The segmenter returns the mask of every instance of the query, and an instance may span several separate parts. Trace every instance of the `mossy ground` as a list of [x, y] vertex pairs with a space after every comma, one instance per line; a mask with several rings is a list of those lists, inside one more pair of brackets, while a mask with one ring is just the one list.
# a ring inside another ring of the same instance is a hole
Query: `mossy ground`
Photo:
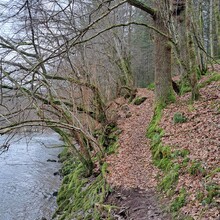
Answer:
[[[100, 174], [97, 176], [92, 176], [89, 178], [84, 177], [85, 168], [84, 168], [82, 163], [81, 163], [75, 159], [75, 163], [70, 169], [69, 174], [65, 175], [63, 182], [58, 194], [57, 198], [58, 208], [56, 212], [53, 217], [60, 220], [77, 219], [83, 219], [87, 220], [92, 219], [101, 219], [101, 214], [99, 208], [103, 203], [110, 189], [108, 185], [105, 180], [104, 176], [106, 171], [106, 164], [103, 164]], [[64, 164], [65, 173], [67, 169]]]
[[[204, 81], [198, 83], [198, 88], [202, 88], [208, 85], [214, 81], [220, 81], [220, 74], [217, 72], [208, 72], [207, 71], [206, 76], [208, 76], [208, 79]], [[186, 93], [191, 92], [191, 88], [189, 84], [190, 83], [187, 83], [183, 82], [182, 84], [181, 82], [180, 94], [183, 95]], [[201, 78], [200, 76], [199, 79]]]
[[[72, 154], [70, 149], [65, 148], [59, 156], [60, 160], [63, 164], [61, 171], [61, 175], [63, 175], [63, 179], [61, 187], [58, 193], [57, 200], [58, 207], [56, 211], [53, 216], [53, 219], [62, 220], [69, 220], [73, 219], [82, 220], [94, 220], [103, 219], [103, 215], [106, 219], [110, 219], [110, 215], [112, 207], [103, 203], [111, 190], [109, 185], [107, 183], [105, 177], [107, 170], [107, 164], [95, 157], [93, 159], [94, 163], [100, 168], [91, 176], [86, 178], [86, 172], [85, 168], [81, 162]], [[97, 135], [99, 135], [99, 139], [100, 143], [104, 146], [106, 154], [110, 154], [115, 152], [118, 146], [117, 139], [118, 141], [117, 135], [120, 133], [115, 125], [110, 125], [102, 132], [97, 131]]]
[[[184, 162], [189, 163], [186, 159], [189, 152], [185, 150], [179, 151], [181, 150], [173, 150], [171, 146], [167, 146], [162, 144], [161, 139], [164, 133], [164, 132], [159, 126], [160, 121], [162, 117], [163, 106], [157, 106], [155, 109], [154, 115], [147, 129], [147, 137], [151, 139], [151, 148], [153, 159], [154, 165], [161, 169], [163, 172], [162, 176], [160, 176], [161, 180], [160, 180], [158, 185], [158, 189], [164, 192], [168, 196], [173, 196], [176, 186], [178, 182], [179, 174], [181, 167], [175, 160], [176, 158], [181, 157]], [[176, 216], [180, 208], [185, 204], [187, 195], [185, 191], [186, 190], [182, 190], [176, 198], [171, 202], [169, 210], [173, 212], [173, 216]]]
[[[162, 117], [163, 111], [163, 106], [156, 106], [153, 117], [147, 129], [147, 136], [151, 141], [151, 148], [153, 159], [154, 165], [161, 169], [162, 173], [159, 177], [158, 189], [164, 192], [170, 199], [170, 210], [172, 213], [173, 219], [194, 219], [189, 216], [184, 216], [180, 213], [180, 209], [187, 204], [188, 199], [189, 200], [186, 187], [181, 189], [177, 188], [180, 175], [189, 174], [187, 175], [195, 176], [195, 179], [202, 178], [206, 184], [204, 189], [196, 195], [198, 201], [205, 207], [212, 207], [216, 206], [218, 201], [217, 198], [220, 198], [220, 187], [211, 178], [220, 172], [219, 166], [211, 171], [206, 169], [198, 158], [198, 160], [194, 160], [190, 159], [190, 150], [184, 149], [180, 150], [173, 146], [164, 145], [161, 140], [165, 132], [163, 130], [159, 125]], [[220, 77], [219, 73], [209, 73], [209, 76], [204, 78], [199, 85], [199, 88], [205, 87], [214, 81], [219, 81]], [[187, 122], [188, 120], [185, 116], [177, 112], [174, 116], [173, 121], [174, 124], [183, 123]], [[190, 106], [191, 111], [195, 110], [194, 109], [194, 104]]]

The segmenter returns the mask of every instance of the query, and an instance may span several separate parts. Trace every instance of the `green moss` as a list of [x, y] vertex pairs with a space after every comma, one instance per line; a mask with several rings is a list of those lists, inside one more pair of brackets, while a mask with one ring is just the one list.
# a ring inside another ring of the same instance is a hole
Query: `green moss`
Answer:
[[184, 113], [176, 112], [173, 117], [173, 120], [174, 124], [179, 123], [183, 123], [187, 121], [187, 118], [182, 114]]
[[186, 204], [186, 190], [183, 188], [182, 188], [179, 193], [179, 194], [174, 200], [171, 204], [171, 211], [173, 212], [175, 212], [180, 211], [178, 210]]
[[220, 198], [220, 185], [218, 185], [214, 183], [207, 185], [206, 188], [207, 192], [208, 192], [206, 197], [203, 199], [202, 204], [210, 204], [214, 202], [215, 202], [215, 198]]
[[159, 189], [163, 190], [164, 192], [168, 194], [174, 189], [179, 177], [179, 168], [180, 168], [178, 164], [176, 164], [172, 161], [173, 157], [172, 151], [170, 146], [166, 146], [162, 145], [161, 140], [162, 135], [163, 137], [163, 130], [159, 127], [159, 123], [162, 117], [162, 112], [163, 106], [159, 105], [155, 110], [153, 117], [147, 130], [147, 137], [151, 139], [151, 149], [153, 157], [153, 161], [156, 166], [164, 171], [164, 175], [163, 178], [159, 184]]
[[157, 107], [155, 108], [153, 117], [147, 129], [147, 137], [151, 139], [157, 135], [161, 136], [162, 130], [159, 126], [159, 123], [162, 117], [162, 111], [164, 107], [163, 105], [157, 105]]
[[188, 106], [188, 110], [192, 112], [195, 110], [195, 106], [193, 104], [189, 104]]
[[189, 155], [190, 152], [188, 151], [190, 150], [184, 149], [180, 150], [176, 150], [176, 151], [172, 153], [172, 157], [176, 158], [177, 157], [179, 156], [184, 158]]
[[216, 168], [209, 173], [206, 177], [207, 178], [213, 177], [215, 174], [220, 173], [220, 167], [218, 167]]
[[121, 131], [118, 128], [115, 123], [112, 123], [108, 125], [107, 126], [104, 130], [105, 131], [96, 131], [96, 135], [98, 138], [100, 144], [105, 148], [105, 152], [108, 154], [112, 154], [113, 153], [117, 150], [118, 146], [118, 135], [119, 135]]
[[179, 167], [180, 169], [179, 165], [174, 165], [176, 166], [172, 166], [174, 167], [166, 173], [162, 180], [159, 184], [159, 188], [164, 191], [164, 192], [169, 194], [171, 190], [172, 191], [176, 186], [176, 184], [178, 180], [179, 174]]
[[166, 159], [170, 159], [171, 157], [171, 148], [168, 146], [163, 146], [162, 144], [158, 144], [158, 145], [154, 147], [152, 151], [153, 153], [153, 159], [158, 160]]
[[[158, 188], [162, 191], [169, 197], [173, 195], [178, 182], [180, 170], [183, 166], [187, 166], [189, 162], [188, 156], [190, 152], [186, 149], [178, 150], [174, 151], [171, 146], [167, 146], [162, 144], [161, 139], [165, 133], [159, 126], [160, 121], [162, 117], [162, 111], [165, 105], [158, 105], [155, 109], [153, 117], [147, 129], [147, 136], [151, 141], [151, 149], [153, 161], [154, 165], [155, 165], [163, 171], [163, 173], [160, 177], [161, 180], [159, 181]], [[172, 211], [174, 216], [178, 216], [179, 220], [180, 213], [178, 212], [181, 207], [185, 205], [186, 199], [186, 193], [185, 189], [181, 189], [179, 193], [175, 200], [174, 200], [170, 206], [170, 210]], [[178, 162], [175, 162], [177, 157], [179, 157], [178, 161], [182, 160], [181, 166]]]
[[169, 158], [164, 158], [162, 159], [158, 161], [158, 160], [153, 163], [159, 168], [165, 171], [167, 171], [172, 167], [173, 163]]
[[191, 175], [203, 175], [203, 177], [206, 173], [206, 170], [203, 168], [201, 163], [197, 161], [192, 161], [192, 163], [189, 169], [188, 170]]
[[180, 94], [183, 95], [186, 93], [191, 92], [192, 91], [191, 87], [188, 82], [185, 81], [187, 80], [183, 80], [181, 83], [180, 90]]
[[212, 75], [206, 80], [206, 81], [199, 84], [199, 88], [202, 88], [206, 86], [215, 81], [220, 81], [220, 74], [217, 72], [212, 72], [214, 73], [208, 73]]
[[168, 98], [166, 101], [166, 104], [174, 103], [176, 101], [176, 97], [174, 92], [172, 88], [172, 92], [171, 90]]
[[121, 131], [117, 129], [117, 130], [110, 131], [110, 133], [103, 133], [103, 135], [101, 135], [99, 140], [103, 147], [104, 146], [105, 148], [105, 153], [108, 155], [112, 154], [116, 152], [119, 146], [118, 141], [118, 135], [119, 135]]
[[68, 160], [67, 160], [63, 162], [64, 165], [61, 170], [61, 174], [64, 176], [65, 176], [72, 172], [72, 171], [75, 167], [75, 161], [72, 159]]
[[69, 151], [68, 147], [65, 147], [63, 151], [58, 155], [59, 160], [61, 163], [65, 161], [67, 158], [71, 158], [72, 156], [71, 152]]
[[147, 87], [147, 89], [152, 90], [152, 92], [155, 88], [155, 84], [154, 83], [150, 83]]
[[[217, 72], [211, 72], [210, 74], [210, 72], [207, 74], [211, 76], [205, 81], [201, 83], [198, 83], [198, 88], [202, 88], [208, 85], [214, 81], [219, 81], [220, 79], [220, 74]], [[185, 81], [187, 80], [183, 80], [181, 84], [180, 90], [180, 94], [183, 95], [186, 93], [191, 92], [192, 90], [192, 89], [188, 82]], [[202, 76], [198, 77], [201, 78], [201, 77]]]
[[143, 103], [147, 98], [148, 97], [136, 97], [133, 101], [134, 106], [135, 105], [139, 105]]
[[105, 162], [101, 168], [101, 173], [97, 177], [93, 177], [87, 178], [83, 177], [84, 169], [83, 165], [79, 162], [73, 171], [69, 175], [68, 173], [68, 178], [64, 178], [63, 184], [58, 194], [57, 200], [58, 208], [56, 212], [59, 217], [58, 220], [65, 219], [65, 220], [72, 219], [100, 219], [100, 213], [95, 204], [102, 204], [104, 201], [109, 191], [109, 187], [105, 180], [104, 176], [106, 172], [107, 168], [107, 164]]
[[[62, 158], [63, 166], [61, 172], [64, 176], [61, 188], [60, 189], [57, 198], [58, 209], [57, 210], [53, 217], [60, 220], [63, 219], [67, 220], [74, 219], [93, 220], [97, 220], [101, 218], [102, 212], [108, 212], [103, 203], [106, 197], [110, 190], [109, 186], [106, 182], [105, 177], [107, 170], [107, 163], [104, 162], [100, 167], [100, 173], [95, 176], [86, 177], [85, 173], [85, 168], [81, 162], [76, 158], [69, 154], [69, 153], [66, 149], [60, 154], [60, 158]], [[99, 136], [99, 140], [106, 145], [105, 148], [105, 152], [108, 154], [115, 152], [118, 146], [118, 130], [115, 124], [109, 124], [105, 129], [104, 133], [97, 133]], [[98, 162], [97, 158], [93, 158], [94, 162]], [[104, 209], [100, 210], [99, 207], [104, 207]]]
[[199, 191], [196, 195], [196, 199], [200, 202], [202, 202], [205, 196], [205, 194], [203, 192]]
[[108, 150], [107, 148], [106, 152], [108, 155], [113, 154], [116, 152], [119, 146], [119, 144], [120, 143], [116, 142], [114, 143], [108, 147]]
[[187, 157], [183, 159], [182, 163], [182, 167], [187, 167], [188, 164], [190, 160], [191, 159]]

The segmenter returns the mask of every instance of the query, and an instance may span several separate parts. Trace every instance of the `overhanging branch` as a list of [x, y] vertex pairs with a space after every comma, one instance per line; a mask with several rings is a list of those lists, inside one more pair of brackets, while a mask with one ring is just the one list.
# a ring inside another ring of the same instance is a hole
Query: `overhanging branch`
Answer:
[[127, 0], [127, 2], [131, 5], [144, 11], [151, 15], [153, 17], [157, 16], [156, 15], [156, 10], [150, 7], [145, 3], [138, 0]]

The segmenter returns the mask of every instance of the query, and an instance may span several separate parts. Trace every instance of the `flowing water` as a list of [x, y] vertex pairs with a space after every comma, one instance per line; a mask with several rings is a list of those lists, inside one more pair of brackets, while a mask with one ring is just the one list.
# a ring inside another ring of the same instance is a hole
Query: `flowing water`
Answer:
[[[51, 219], [52, 214], [56, 207], [56, 197], [52, 194], [58, 190], [60, 183], [60, 177], [53, 174], [58, 171], [60, 167], [59, 162], [52, 162], [47, 160], [57, 160], [58, 153], [63, 149], [54, 147], [62, 143], [56, 134], [47, 133], [43, 134], [39, 133], [31, 133], [32, 139], [21, 137], [21, 135], [16, 135], [15, 139], [18, 139], [10, 144], [9, 150], [0, 155], [0, 220], [41, 220], [44, 216], [47, 220]], [[0, 136], [0, 146], [4, 143], [6, 136]]]

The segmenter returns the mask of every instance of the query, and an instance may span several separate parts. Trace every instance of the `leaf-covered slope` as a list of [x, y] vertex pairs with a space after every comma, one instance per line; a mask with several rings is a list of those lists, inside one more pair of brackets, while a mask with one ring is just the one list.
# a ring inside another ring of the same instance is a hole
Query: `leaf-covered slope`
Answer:
[[[220, 83], [219, 81], [213, 82], [200, 90], [201, 98], [193, 104], [189, 104], [189, 93], [177, 99], [176, 103], [169, 106], [163, 111], [163, 115], [160, 126], [164, 129], [165, 133], [162, 139], [163, 144], [171, 146], [173, 151], [178, 150], [189, 150], [188, 160], [189, 160], [186, 166], [182, 166], [176, 191], [180, 190], [182, 188], [186, 189], [187, 195], [186, 204], [181, 208], [181, 212], [189, 214], [195, 219], [219, 219], [220, 215], [219, 206], [220, 208]], [[183, 123], [175, 123], [174, 117], [176, 113], [181, 113], [187, 120]], [[178, 162], [182, 165], [181, 161]]]
[[[169, 199], [171, 203], [171, 210], [179, 211], [186, 216], [190, 216], [194, 219], [209, 219], [218, 220], [220, 216], [220, 112], [220, 81], [210, 81], [218, 79], [218, 74], [211, 78], [205, 77], [201, 80], [201, 85], [206, 86], [200, 89], [201, 98], [193, 104], [190, 103], [190, 95], [189, 93], [177, 98], [176, 102], [163, 109], [163, 114], [159, 126], [163, 131], [160, 145], [172, 152], [168, 152], [172, 161], [171, 163], [178, 167], [177, 185], [170, 192]], [[118, 124], [122, 132], [119, 137], [119, 142], [120, 146], [117, 154], [111, 155], [107, 160], [109, 164], [109, 171], [108, 180], [111, 185], [129, 189], [138, 188], [147, 190], [156, 188], [157, 184], [159, 185], [164, 175], [161, 171], [153, 165], [150, 142], [146, 137], [146, 130], [153, 116], [153, 93], [144, 89], [138, 90], [140, 96], [145, 96], [148, 98], [141, 105], [137, 106], [130, 104], [123, 105], [118, 112], [119, 119]], [[184, 156], [177, 153], [184, 153]], [[180, 217], [179, 213], [176, 217]]]

